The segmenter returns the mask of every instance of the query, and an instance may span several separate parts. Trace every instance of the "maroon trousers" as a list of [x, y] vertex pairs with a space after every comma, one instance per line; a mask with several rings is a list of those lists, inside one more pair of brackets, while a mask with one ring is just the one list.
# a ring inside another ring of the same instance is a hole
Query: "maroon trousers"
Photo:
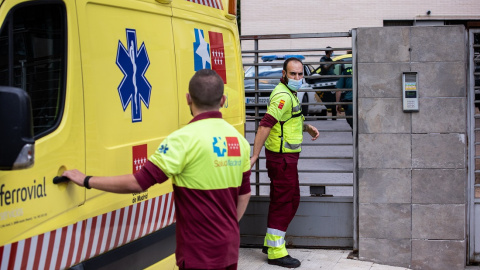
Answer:
[[298, 171], [297, 167], [298, 163], [299, 153], [290, 153], [284, 154], [276, 153], [266, 150], [266, 163], [269, 179], [270, 177], [270, 201], [267, 227], [280, 230], [284, 232], [287, 230], [288, 226], [294, 217], [298, 208], [300, 200], [300, 195]]
[[189, 269], [180, 267], [179, 269], [182, 270], [237, 270], [238, 263], [234, 263], [236, 264], [233, 264], [224, 268], [214, 269]]

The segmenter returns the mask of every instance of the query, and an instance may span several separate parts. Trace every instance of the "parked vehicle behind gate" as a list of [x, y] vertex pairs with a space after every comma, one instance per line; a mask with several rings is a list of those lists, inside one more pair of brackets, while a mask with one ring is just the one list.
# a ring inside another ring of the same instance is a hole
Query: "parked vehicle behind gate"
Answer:
[[[336, 88], [336, 84], [339, 79], [338, 77], [324, 77], [314, 78], [319, 74], [321, 70], [321, 65], [313, 71], [312, 76], [314, 76], [307, 80], [313, 89], [332, 89]], [[333, 58], [332, 59], [333, 62], [348, 62], [343, 64], [334, 64], [334, 75], [336, 76], [341, 75], [345, 68], [351, 66], [352, 56], [351, 54], [343, 54], [345, 55], [340, 55]], [[324, 102], [331, 103], [336, 102], [335, 91], [318, 91], [317, 94], [320, 99]], [[326, 105], [328, 109], [323, 111], [321, 114], [322, 116], [326, 116], [328, 111], [334, 110], [336, 106], [334, 105]]]
[[[259, 111], [263, 115], [266, 111], [266, 106], [268, 102], [270, 94], [280, 81], [282, 76], [283, 64], [286, 59], [293, 57], [303, 60], [306, 58], [302, 55], [266, 55], [261, 58], [264, 63], [271, 63], [271, 65], [262, 65], [258, 66], [258, 77], [255, 73], [255, 66], [250, 66], [245, 72], [245, 100], [247, 107], [246, 114], [255, 114], [255, 108], [248, 105], [261, 104]], [[302, 88], [298, 91], [297, 95], [301, 103], [315, 103], [320, 101], [314, 92], [306, 92], [305, 89], [309, 89], [313, 86], [309, 83], [310, 79], [305, 79]], [[309, 105], [302, 105], [302, 110], [304, 115], [320, 113], [327, 107], [319, 104], [311, 104]], [[315, 69], [314, 67], [308, 64], [304, 64], [304, 76], [310, 76]], [[255, 96], [255, 77], [258, 78], [258, 103], [256, 103]]]
[[197, 70], [207, 68], [215, 70], [224, 80], [227, 100], [221, 111], [225, 119], [243, 133], [245, 120], [244, 88], [240, 46], [235, 13], [237, 1], [229, 0], [196, 1], [190, 0], [126, 0], [120, 1], [98, 0], [0, 0], [0, 269], [65, 269], [76, 265], [80, 269], [141, 269], [152, 266], [163, 269], [174, 269], [175, 231], [175, 211], [171, 181], [157, 185], [142, 193], [121, 195], [82, 188], [58, 178], [65, 170], [77, 168], [89, 175], [117, 175], [134, 173], [139, 170], [168, 134], [189, 122], [192, 118], [185, 99], [190, 79]]

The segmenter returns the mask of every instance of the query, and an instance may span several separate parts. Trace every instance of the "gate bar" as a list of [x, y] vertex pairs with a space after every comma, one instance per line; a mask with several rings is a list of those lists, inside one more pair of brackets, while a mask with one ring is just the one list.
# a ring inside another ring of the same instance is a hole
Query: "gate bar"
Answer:
[[[248, 40], [269, 39], [290, 39], [311, 38], [326, 38], [347, 37], [352, 37], [352, 32], [350, 31], [348, 32], [342, 32], [322, 33], [318, 33], [296, 34], [282, 34], [260, 35], [249, 35], [241, 36], [241, 40]], [[325, 49], [328, 50], [330, 49]]]

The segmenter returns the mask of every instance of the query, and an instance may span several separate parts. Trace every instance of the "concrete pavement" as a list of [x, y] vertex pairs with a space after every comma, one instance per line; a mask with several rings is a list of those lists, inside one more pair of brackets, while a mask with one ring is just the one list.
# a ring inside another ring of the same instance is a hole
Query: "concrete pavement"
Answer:
[[[361, 261], [356, 258], [348, 258], [352, 250], [318, 249], [288, 249], [289, 253], [291, 256], [300, 260], [302, 264], [298, 269], [301, 270], [362, 270], [409, 270], [410, 268], [399, 267], [384, 265], [366, 261]], [[282, 267], [270, 265], [267, 264], [267, 256], [263, 254], [260, 248], [240, 248], [240, 257], [239, 259], [238, 270], [275, 270], [288, 269]], [[480, 270], [480, 266], [466, 266], [464, 270]]]
[[[300, 260], [302, 264], [298, 269], [307, 270], [316, 270], [320, 269], [325, 270], [405, 270], [410, 268], [389, 266], [377, 264], [372, 262], [362, 261], [347, 258], [352, 251], [348, 250], [320, 249], [289, 249], [289, 253], [291, 256]], [[288, 269], [277, 266], [269, 265], [267, 263], [267, 256], [263, 254], [260, 248], [241, 248], [239, 261], [238, 270], [275, 270]]]

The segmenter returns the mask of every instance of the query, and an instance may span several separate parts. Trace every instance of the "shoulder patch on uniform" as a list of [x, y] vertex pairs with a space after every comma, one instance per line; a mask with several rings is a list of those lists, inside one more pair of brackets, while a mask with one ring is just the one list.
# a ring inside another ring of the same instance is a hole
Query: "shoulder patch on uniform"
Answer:
[[279, 109], [283, 109], [285, 102], [285, 100], [281, 100], [278, 106]]

